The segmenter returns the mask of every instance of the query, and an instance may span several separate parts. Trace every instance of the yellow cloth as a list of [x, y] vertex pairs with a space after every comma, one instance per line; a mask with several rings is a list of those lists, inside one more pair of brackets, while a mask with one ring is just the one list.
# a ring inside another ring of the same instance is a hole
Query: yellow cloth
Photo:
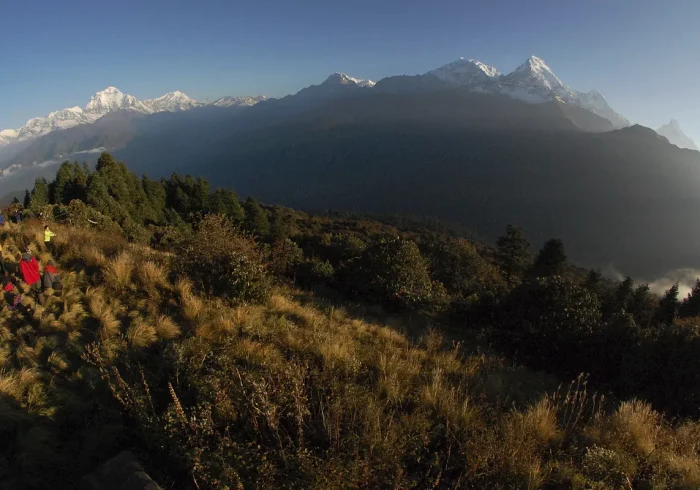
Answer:
[[55, 233], [54, 233], [47, 229], [47, 230], [44, 231], [44, 240], [45, 242], [49, 242], [51, 241], [51, 237], [56, 236]]

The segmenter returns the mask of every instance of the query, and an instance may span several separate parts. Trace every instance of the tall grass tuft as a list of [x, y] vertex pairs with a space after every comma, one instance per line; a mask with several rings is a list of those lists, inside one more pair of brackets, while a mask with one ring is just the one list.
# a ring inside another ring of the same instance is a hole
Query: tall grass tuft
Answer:
[[159, 315], [155, 321], [155, 330], [157, 335], [160, 339], [171, 340], [176, 338], [180, 336], [181, 332], [180, 328], [169, 316], [163, 315]]
[[169, 283], [167, 279], [167, 275], [162, 266], [161, 266], [152, 260], [146, 260], [137, 267], [138, 276], [141, 283], [147, 290], [153, 290], [157, 288], [165, 288]]
[[104, 275], [106, 284], [117, 291], [126, 289], [130, 286], [134, 267], [133, 258], [128, 251], [122, 251], [117, 257], [109, 261], [104, 269]]
[[181, 311], [184, 318], [193, 322], [197, 320], [202, 314], [204, 310], [204, 303], [199, 297], [194, 294], [191, 281], [185, 278], [180, 278], [176, 283], [175, 288], [180, 298]]
[[127, 338], [132, 347], [137, 348], [144, 348], [148, 347], [157, 341], [158, 337], [156, 328], [157, 327], [141, 318], [137, 318], [133, 320], [126, 333]]

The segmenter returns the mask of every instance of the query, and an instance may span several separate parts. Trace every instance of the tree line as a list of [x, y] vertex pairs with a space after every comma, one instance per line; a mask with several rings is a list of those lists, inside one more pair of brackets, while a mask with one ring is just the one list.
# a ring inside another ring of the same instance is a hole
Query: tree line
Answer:
[[[262, 206], [251, 197], [242, 202], [232, 189], [214, 189], [204, 179], [177, 175], [158, 180], [137, 176], [107, 154], [102, 154], [94, 171], [83, 164], [65, 162], [51, 183], [39, 178], [24, 200], [28, 212], [69, 220], [75, 224], [98, 223], [93, 225], [123, 233], [129, 239], [180, 252], [179, 270], [187, 271], [202, 291], [236, 301], [264, 300], [272, 280], [291, 281], [301, 287], [339, 293], [347, 297], [401, 311], [417, 311], [438, 319], [441, 325], [468, 336], [479, 330], [498, 348], [526, 364], [567, 377], [588, 373], [596, 384], [620, 396], [639, 396], [672, 414], [700, 416], [700, 380], [691, 374], [700, 371], [700, 280], [687, 298], [679, 299], [678, 284], [672, 287], [660, 298], [651, 293], [647, 285], [635, 285], [630, 277], [618, 283], [604, 278], [598, 270], [584, 272], [568, 262], [563, 241], [551, 238], [534, 254], [523, 230], [509, 225], [493, 248], [424, 228], [397, 228], [368, 220], [333, 217], [321, 218], [285, 208]], [[246, 278], [247, 289], [241, 289], [241, 278]]]

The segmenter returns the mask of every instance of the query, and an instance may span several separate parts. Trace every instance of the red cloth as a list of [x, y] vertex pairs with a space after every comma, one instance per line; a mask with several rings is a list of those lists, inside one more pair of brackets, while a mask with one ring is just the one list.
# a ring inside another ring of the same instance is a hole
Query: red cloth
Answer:
[[50, 265], [46, 265], [48, 266], [45, 266], [44, 271], [47, 272], [54, 274], [58, 274], [58, 269], [55, 267]]
[[14, 285], [10, 282], [9, 282], [5, 284], [4, 288], [3, 288], [5, 292], [10, 292], [14, 289]]
[[26, 262], [23, 258], [20, 262], [20, 270], [23, 276], [24, 282], [30, 286], [39, 281], [40, 279], [39, 270], [39, 266], [37, 262], [35, 257], [32, 257], [31, 262]]

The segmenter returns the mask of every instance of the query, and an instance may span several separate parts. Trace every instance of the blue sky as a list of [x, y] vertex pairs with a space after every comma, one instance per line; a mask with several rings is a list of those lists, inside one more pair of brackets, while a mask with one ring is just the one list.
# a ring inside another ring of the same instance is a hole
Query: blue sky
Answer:
[[112, 85], [139, 98], [151, 98], [176, 89], [196, 98], [211, 99], [224, 95], [283, 95], [322, 81], [330, 72], [343, 71], [353, 76], [377, 80], [388, 75], [422, 73], [459, 57], [476, 58], [507, 73], [533, 54], [543, 58], [563, 81], [578, 90], [598, 89], [615, 109], [635, 122], [655, 127], [675, 117], [693, 139], [700, 143], [700, 2], [696, 0], [526, 0], [495, 0], [476, 2], [461, 0], [382, 0], [209, 1], [185, 2], [153, 0], [106, 2], [63, 0], [0, 0], [0, 128], [21, 127], [29, 118], [74, 105], [84, 106], [94, 92]]

